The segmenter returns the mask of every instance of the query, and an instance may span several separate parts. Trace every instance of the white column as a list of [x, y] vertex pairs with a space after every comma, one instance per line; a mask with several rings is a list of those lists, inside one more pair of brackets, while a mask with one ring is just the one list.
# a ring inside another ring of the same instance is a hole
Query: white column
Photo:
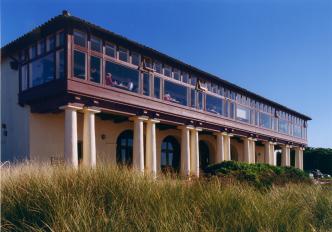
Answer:
[[156, 147], [156, 131], [155, 124], [158, 123], [159, 123], [159, 121], [154, 119], [149, 119], [148, 121], [147, 119], [146, 136], [146, 168], [149, 173], [152, 174], [153, 177], [156, 178], [157, 172], [157, 166]]
[[215, 163], [219, 163], [225, 160], [225, 149], [224, 140], [224, 136], [221, 132], [217, 132], [219, 133], [216, 133], [217, 139], [217, 149]]
[[265, 159], [265, 163], [272, 165], [276, 165], [276, 158], [274, 152], [274, 143], [270, 142], [266, 142], [265, 145], [265, 149], [264, 153]]
[[143, 131], [144, 127], [143, 122], [148, 119], [145, 117], [135, 117], [134, 119], [133, 117], [134, 124], [134, 128], [133, 147], [133, 165], [134, 169], [141, 171], [139, 172], [144, 172], [144, 142]]
[[201, 131], [201, 129], [197, 128], [191, 130], [191, 144], [190, 148], [191, 152], [191, 162], [190, 160], [191, 168], [191, 173], [197, 177], [199, 177], [199, 162], [200, 164], [199, 155], [199, 131]]
[[244, 142], [244, 162], [250, 163], [250, 158], [251, 154], [250, 143], [251, 142], [249, 138], [245, 138], [243, 144]]
[[300, 169], [303, 170], [303, 151], [304, 149], [300, 147], [296, 147], [295, 150], [295, 167]]
[[252, 163], [256, 163], [256, 139], [252, 139], [251, 142], [251, 151], [252, 149], [251, 154], [252, 154], [250, 162]]
[[94, 168], [96, 165], [96, 151], [95, 130], [95, 114], [100, 112], [101, 111], [93, 108], [84, 108], [83, 112], [84, 112], [83, 133], [83, 165], [86, 167], [90, 167]]
[[228, 134], [225, 132], [221, 133], [223, 134], [224, 146], [224, 156], [225, 154], [224, 159], [226, 161], [231, 160], [231, 137], [233, 136], [232, 134]]
[[79, 167], [78, 166], [78, 160], [77, 139], [77, 110], [83, 109], [81, 107], [71, 106], [73, 105], [69, 105], [67, 106], [63, 106], [59, 108], [65, 110], [65, 121], [64, 125], [65, 129], [64, 140], [64, 157], [66, 164], [75, 168]]
[[282, 149], [281, 164], [283, 166], [290, 166], [290, 146], [288, 145], [282, 145]]
[[181, 175], [186, 177], [189, 176], [190, 176], [190, 153], [190, 129], [192, 129], [192, 128], [187, 126], [183, 126], [179, 128], [181, 131]]

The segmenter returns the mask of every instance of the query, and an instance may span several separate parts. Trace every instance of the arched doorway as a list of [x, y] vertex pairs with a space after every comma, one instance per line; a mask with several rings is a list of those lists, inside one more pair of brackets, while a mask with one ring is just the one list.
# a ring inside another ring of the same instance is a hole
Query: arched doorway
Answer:
[[133, 131], [131, 130], [126, 130], [119, 135], [117, 139], [116, 155], [117, 163], [121, 165], [128, 165], [128, 166], [132, 165], [133, 149]]
[[180, 146], [176, 138], [172, 136], [167, 136], [163, 141], [161, 145], [161, 168], [163, 172], [178, 172], [180, 167]]
[[200, 161], [199, 159], [200, 167], [203, 171], [210, 163], [210, 152], [208, 144], [204, 141], [199, 141], [199, 155]]
[[236, 161], [240, 160], [239, 159], [238, 153], [236, 147], [233, 145], [231, 145], [231, 160]]

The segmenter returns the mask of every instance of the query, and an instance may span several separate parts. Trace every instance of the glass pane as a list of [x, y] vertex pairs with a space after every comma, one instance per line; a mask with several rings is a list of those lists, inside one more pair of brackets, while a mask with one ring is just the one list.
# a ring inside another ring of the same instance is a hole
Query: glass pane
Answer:
[[127, 68], [121, 65], [116, 64], [112, 62], [106, 61], [105, 68], [105, 75], [106, 73], [105, 81], [106, 85], [115, 87], [133, 92], [138, 92], [138, 84], [139, 74], [138, 70]]
[[188, 73], [182, 73], [182, 80], [184, 83], [188, 83], [189, 77]]
[[101, 67], [101, 59], [97, 57], [91, 56], [90, 61], [90, 81], [97, 83], [100, 83]]
[[156, 61], [154, 64], [154, 68], [156, 72], [162, 74], [162, 64], [161, 63]]
[[40, 55], [45, 53], [46, 48], [45, 44], [45, 40], [41, 40], [40, 42], [39, 40], [38, 47], [38, 54]]
[[223, 115], [227, 117], [229, 116], [229, 101], [227, 100], [225, 100], [225, 103]]
[[159, 99], [160, 97], [160, 78], [155, 76], [154, 79], [154, 97]]
[[78, 51], [74, 51], [74, 76], [81, 79], [85, 79], [86, 75], [86, 57], [85, 53], [83, 53]]
[[281, 119], [279, 121], [279, 132], [284, 133], [288, 133], [289, 128], [288, 127], [288, 121]]
[[197, 81], [197, 78], [195, 76], [191, 76], [191, 84], [195, 86]]
[[140, 57], [138, 53], [132, 52], [131, 57], [132, 61], [131, 59], [132, 64], [137, 65], [137, 67], [140, 63]]
[[301, 126], [297, 125], [294, 125], [293, 128], [293, 134], [296, 138], [297, 137], [301, 138], [302, 135], [301, 130]]
[[150, 77], [148, 73], [144, 73], [143, 76], [143, 95], [149, 96], [150, 94]]
[[260, 126], [266, 128], [271, 129], [272, 127], [271, 116], [267, 114], [263, 113], [260, 113]]
[[65, 43], [65, 33], [62, 31], [58, 33], [57, 38], [57, 46], [63, 46]]
[[119, 48], [119, 60], [123, 61], [128, 62], [128, 53], [127, 49], [121, 48]]
[[166, 164], [166, 153], [163, 151], [161, 154], [161, 166], [166, 166], [167, 162]]
[[30, 64], [30, 86], [34, 87], [42, 84], [52, 80], [54, 79], [54, 53], [52, 53], [31, 63]]
[[30, 59], [32, 59], [36, 57], [37, 55], [37, 49], [36, 45], [32, 45], [34, 46], [30, 47], [29, 51], [29, 55]]
[[56, 78], [58, 79], [61, 78], [65, 78], [65, 54], [63, 49], [59, 51], [57, 51], [57, 62], [56, 66], [57, 70]]
[[86, 34], [82, 32], [78, 31], [74, 31], [74, 44], [84, 47], [86, 47]]
[[236, 115], [236, 119], [243, 122], [249, 123], [250, 115], [249, 117], [250, 113], [250, 112], [248, 108], [238, 105], [237, 104]]
[[23, 65], [21, 71], [21, 88], [22, 90], [26, 90], [28, 87], [28, 75], [27, 70], [28, 72], [27, 65]]
[[180, 74], [179, 70], [175, 69], [174, 68], [173, 77], [174, 79], [179, 80], [180, 80]]
[[187, 105], [187, 88], [184, 86], [179, 85], [168, 81], [165, 81], [164, 84], [164, 100], [176, 103], [183, 105]]
[[92, 36], [90, 42], [91, 46], [91, 50], [99, 52], [101, 52], [102, 46], [102, 41], [100, 39], [93, 37]]
[[191, 107], [196, 108], [196, 91], [193, 89], [191, 89]]
[[55, 35], [53, 35], [47, 38], [47, 51], [51, 51], [51, 50], [55, 49], [56, 41]]
[[171, 67], [165, 65], [164, 68], [164, 75], [170, 77], [171, 77], [171, 72], [172, 74]]
[[234, 119], [235, 115], [235, 103], [234, 102], [230, 102], [230, 104], [229, 117]]
[[220, 98], [215, 97], [210, 95], [206, 95], [206, 111], [217, 114], [221, 114], [222, 112], [222, 99]]
[[109, 44], [105, 46], [105, 54], [108, 56], [115, 58], [116, 50], [115, 46], [110, 44]]
[[203, 103], [203, 93], [202, 92], [198, 92], [198, 109], [203, 110], [203, 106], [204, 108]]

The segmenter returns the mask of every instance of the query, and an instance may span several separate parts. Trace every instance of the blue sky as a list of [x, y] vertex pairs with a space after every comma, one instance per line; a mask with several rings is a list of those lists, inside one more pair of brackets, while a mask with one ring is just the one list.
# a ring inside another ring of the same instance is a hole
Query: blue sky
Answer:
[[179, 0], [165, 1], [105, 1], [92, 0], [88, 1], [69, 0], [63, 1], [41, 1], [31, 0], [27, 1], [1, 0], [1, 46], [25, 33], [66, 9], [72, 14], [87, 20], [179, 59], [190, 64], [287, 106], [312, 117], [313, 121], [309, 122], [308, 140], [310, 146], [323, 147], [332, 147], [332, 0], [261, 0], [183, 1]]

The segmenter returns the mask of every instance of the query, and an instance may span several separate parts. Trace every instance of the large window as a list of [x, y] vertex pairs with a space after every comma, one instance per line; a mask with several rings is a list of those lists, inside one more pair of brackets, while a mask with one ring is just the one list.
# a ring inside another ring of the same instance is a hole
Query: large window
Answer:
[[86, 47], [86, 43], [87, 39], [86, 38], [86, 34], [82, 32], [78, 31], [75, 30], [74, 33], [74, 44], [84, 47]]
[[222, 99], [220, 98], [209, 95], [206, 95], [206, 111], [217, 114], [222, 114]]
[[155, 76], [154, 79], [154, 97], [159, 99], [160, 97], [160, 86], [161, 82], [159, 77]]
[[272, 124], [271, 115], [263, 113], [260, 113], [260, 126], [266, 128], [270, 129], [272, 128]]
[[250, 121], [250, 110], [248, 108], [238, 105], [237, 104], [236, 113], [236, 119], [243, 122], [249, 123]]
[[105, 54], [108, 56], [115, 58], [116, 56], [116, 49], [115, 45], [111, 44], [107, 44], [105, 47]]
[[102, 48], [102, 41], [99, 39], [95, 37], [91, 37], [90, 42], [91, 46], [91, 50], [99, 52], [101, 52]]
[[90, 59], [90, 81], [97, 83], [100, 83], [101, 71], [101, 59], [97, 57], [91, 56]]
[[199, 91], [198, 94], [198, 104], [197, 102], [198, 109], [203, 110], [204, 106], [203, 97], [203, 93]]
[[148, 73], [144, 73], [143, 76], [143, 94], [147, 96], [150, 96], [150, 75]]
[[296, 138], [297, 137], [301, 138], [302, 136], [301, 130], [301, 126], [297, 125], [294, 125], [293, 128], [293, 134]]
[[279, 132], [283, 133], [288, 134], [289, 129], [288, 125], [288, 121], [281, 119], [279, 119], [279, 126], [278, 126], [279, 128]]
[[86, 54], [82, 52], [76, 51], [74, 51], [74, 75], [76, 78], [85, 79], [86, 77]]
[[184, 86], [179, 85], [172, 82], [168, 81], [165, 80], [164, 85], [164, 100], [176, 103], [183, 105], [187, 105], [187, 88]]
[[119, 60], [123, 61], [128, 62], [128, 50], [124, 48], [121, 48], [120, 46], [119, 51]]
[[138, 92], [139, 74], [138, 70], [127, 68], [121, 65], [116, 64], [112, 62], [106, 61], [105, 68], [105, 84], [107, 85], [133, 92]]
[[178, 171], [180, 166], [180, 146], [176, 139], [171, 136], [167, 136], [163, 141], [161, 147], [161, 169], [164, 171]]
[[34, 61], [30, 63], [30, 86], [32, 87], [37, 86], [52, 80], [54, 79], [55, 70], [54, 69], [55, 65], [54, 58], [54, 53], [52, 53], [48, 55]]
[[196, 91], [193, 89], [191, 89], [191, 107], [196, 108]]
[[56, 69], [57, 73], [56, 74], [56, 78], [59, 79], [65, 78], [65, 53], [63, 49], [62, 50], [58, 50], [56, 54], [57, 64]]
[[127, 131], [122, 132], [119, 136], [117, 140], [116, 147], [116, 155], [117, 163], [120, 165], [130, 165], [132, 164], [133, 152], [133, 133], [131, 130], [127, 130]]
[[140, 55], [137, 53], [136, 52], [132, 52], [131, 55], [131, 63], [138, 66], [140, 63]]

